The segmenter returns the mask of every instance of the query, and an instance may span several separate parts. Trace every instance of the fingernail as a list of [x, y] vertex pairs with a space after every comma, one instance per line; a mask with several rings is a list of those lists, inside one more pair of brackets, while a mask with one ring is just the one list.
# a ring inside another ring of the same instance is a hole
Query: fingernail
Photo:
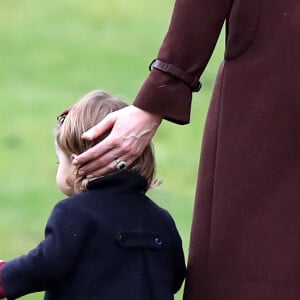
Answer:
[[94, 176], [92, 175], [87, 175], [86, 178], [89, 179], [94, 178]]
[[92, 139], [93, 135], [93, 130], [91, 129], [87, 131], [82, 134], [81, 138], [86, 139]]
[[79, 164], [78, 160], [76, 158], [72, 160], [72, 164], [76, 165]]

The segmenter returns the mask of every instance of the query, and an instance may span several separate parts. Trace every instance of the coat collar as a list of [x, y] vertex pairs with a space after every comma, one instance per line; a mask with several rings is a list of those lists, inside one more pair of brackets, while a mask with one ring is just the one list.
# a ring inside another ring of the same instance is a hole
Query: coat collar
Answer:
[[101, 188], [101, 189], [116, 186], [120, 187], [122, 186], [127, 188], [125, 189], [135, 190], [140, 191], [144, 193], [146, 191], [147, 183], [147, 179], [142, 176], [136, 172], [132, 171], [128, 171], [124, 170], [117, 173], [110, 174], [105, 176], [98, 179], [96, 179], [88, 183], [87, 188], [89, 190]]

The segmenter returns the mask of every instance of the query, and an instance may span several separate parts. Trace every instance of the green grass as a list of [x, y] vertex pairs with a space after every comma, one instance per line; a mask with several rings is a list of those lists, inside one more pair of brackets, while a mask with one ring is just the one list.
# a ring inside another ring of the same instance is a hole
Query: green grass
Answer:
[[[0, 222], [0, 258], [9, 259], [27, 252], [43, 237], [43, 228], [54, 203], [64, 197], [55, 187], [56, 160], [53, 147], [53, 129], [56, 115], [73, 103], [88, 91], [97, 88], [103, 88], [132, 102], [141, 84], [148, 73], [147, 66], [155, 57], [168, 25], [173, 4], [171, 0], [162, 1], [94, 0], [87, 2], [76, 0], [47, 1], [35, 0], [6, 0], [0, 2], [0, 57], [1, 61], [0, 76], [0, 115], [1, 121], [0, 144], [1, 157]], [[166, 208], [173, 214], [183, 238], [184, 248], [187, 255], [200, 146], [205, 116], [218, 64], [222, 58], [222, 42], [217, 48], [213, 57], [202, 78], [204, 88], [194, 97], [191, 125], [180, 126], [164, 122], [155, 138], [158, 174], [163, 182], [162, 188], [151, 192], [153, 199]], [[29, 300], [42, 299], [41, 294], [27, 296], [23, 298]], [[176, 299], [182, 298], [180, 292]]]

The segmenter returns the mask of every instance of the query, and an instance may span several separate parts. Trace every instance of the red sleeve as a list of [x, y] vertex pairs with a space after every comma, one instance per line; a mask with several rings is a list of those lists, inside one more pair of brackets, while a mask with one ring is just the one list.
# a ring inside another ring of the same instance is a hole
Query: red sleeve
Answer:
[[0, 261], [0, 299], [5, 298], [4, 292], [2, 284], [1, 276], [2, 270], [3, 267], [6, 262], [4, 261]]

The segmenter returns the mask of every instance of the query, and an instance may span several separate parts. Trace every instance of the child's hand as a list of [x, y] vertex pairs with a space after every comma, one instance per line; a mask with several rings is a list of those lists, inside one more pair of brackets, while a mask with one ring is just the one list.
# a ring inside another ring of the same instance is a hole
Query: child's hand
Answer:
[[[0, 269], [1, 267], [5, 262], [6, 261], [0, 260]], [[7, 298], [1, 298], [0, 300], [7, 300]], [[0, 282], [0, 289], [2, 287]], [[2, 294], [1, 296], [3, 296], [3, 294], [1, 292], [0, 294]]]

